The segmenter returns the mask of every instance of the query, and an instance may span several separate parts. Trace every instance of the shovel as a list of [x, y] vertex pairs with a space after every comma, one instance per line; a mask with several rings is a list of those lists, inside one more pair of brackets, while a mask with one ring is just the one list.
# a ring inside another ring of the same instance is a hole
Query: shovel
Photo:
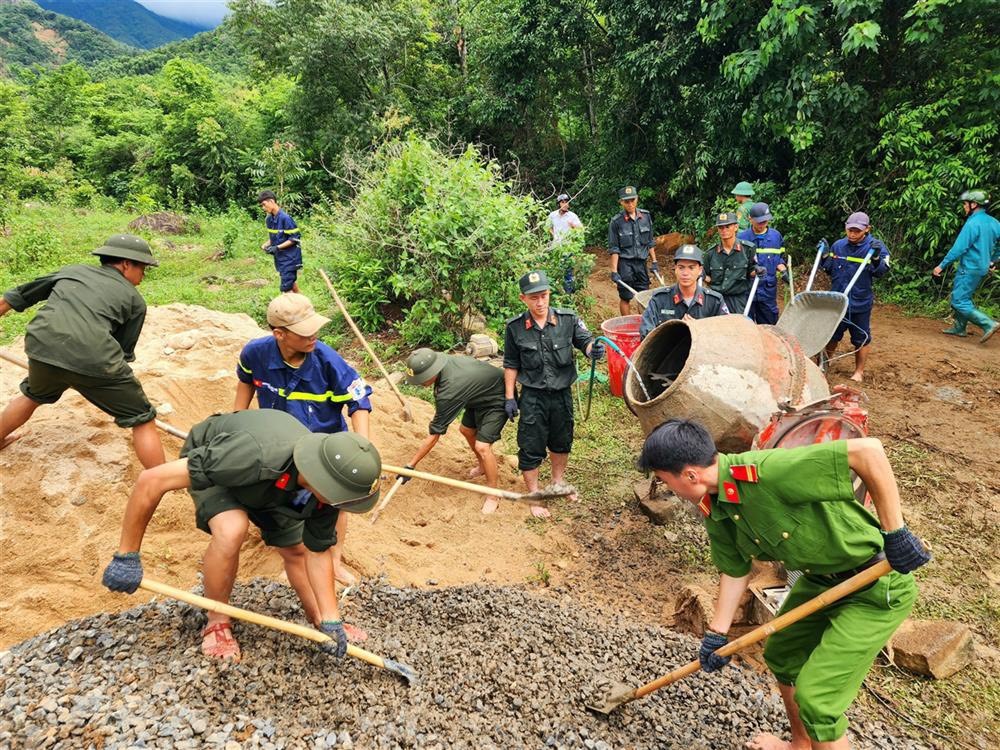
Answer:
[[747, 302], [742, 313], [746, 317], [750, 318], [750, 310], [754, 301], [760, 280], [760, 275], [755, 275], [748, 298]]
[[[755, 643], [820, 610], [838, 600], [872, 583], [892, 570], [888, 560], [883, 560], [877, 564], [859, 573], [821, 594], [720, 648], [715, 652], [720, 656], [729, 656]], [[598, 705], [587, 705], [587, 709], [606, 716], [619, 707], [701, 670], [699, 660], [695, 660], [651, 682], [636, 688], [618, 684], [610, 688], [603, 702]]]
[[537, 501], [567, 496], [576, 493], [576, 489], [570, 485], [563, 485], [549, 489], [538, 490], [530, 493], [519, 493], [485, 486], [407, 468], [383, 464], [382, 468], [387, 471], [403, 477], [409, 477], [421, 479], [488, 496], [497, 496], [505, 499], [536, 504]]
[[[188, 592], [144, 577], [139, 587], [148, 591], [175, 599], [206, 610], [226, 615], [230, 617], [302, 637], [315, 642], [320, 643], [332, 640], [329, 636], [318, 630], [239, 608]], [[402, 677], [408, 685], [413, 684], [418, 678], [412, 667], [384, 658], [352, 644], [348, 644], [347, 655], [365, 662], [371, 665], [394, 673]]]
[[353, 320], [324, 270], [319, 269], [319, 273], [323, 279], [330, 293], [348, 325], [382, 373], [386, 381], [402, 405], [404, 421], [412, 422], [413, 418], [411, 410], [397, 387], [392, 381], [384, 365], [374, 352]]
[[388, 504], [394, 494], [404, 483], [404, 477], [399, 477], [383, 498], [381, 500], [376, 508], [370, 513], [370, 523], [373, 524], [377, 521], [378, 517]]
[[642, 313], [646, 308], [652, 296], [658, 289], [650, 289], [639, 291], [633, 288], [622, 280], [616, 284], [618, 284], [634, 295], [633, 298]]

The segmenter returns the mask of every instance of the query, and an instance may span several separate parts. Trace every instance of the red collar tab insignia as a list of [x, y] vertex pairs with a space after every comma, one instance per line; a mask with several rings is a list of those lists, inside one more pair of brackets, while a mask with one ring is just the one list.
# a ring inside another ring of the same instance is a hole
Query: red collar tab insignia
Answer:
[[698, 507], [699, 511], [706, 517], [710, 516], [711, 508], [711, 501], [710, 497], [707, 493], [699, 502]]
[[276, 480], [275, 485], [278, 489], [284, 490], [288, 488], [291, 477], [289, 472], [284, 473]]
[[730, 482], [723, 482], [723, 493], [721, 493], [721, 498], [727, 502], [736, 504], [740, 503], [740, 499], [738, 493], [736, 485]]
[[558, 320], [557, 316], [555, 312], [550, 312], [549, 323], [549, 324], [553, 325], [557, 325], [558, 321]]
[[700, 292], [697, 297], [697, 304], [702, 305], [704, 304], [704, 298], [703, 296]]
[[748, 464], [744, 465], [730, 465], [729, 470], [730, 474], [735, 480], [744, 482], [757, 483], [759, 477], [757, 468], [755, 464]]
[[529, 331], [532, 327], [532, 321], [530, 317], [530, 316], [525, 319], [525, 329]]
[[673, 297], [673, 300], [674, 304], [679, 304], [681, 300], [680, 294], [676, 293], [675, 293]]

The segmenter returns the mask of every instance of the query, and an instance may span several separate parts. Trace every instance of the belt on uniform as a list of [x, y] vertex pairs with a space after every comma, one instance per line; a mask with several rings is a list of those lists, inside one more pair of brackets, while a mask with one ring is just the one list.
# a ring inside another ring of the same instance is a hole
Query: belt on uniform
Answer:
[[839, 583], [845, 581], [862, 572], [876, 565], [886, 559], [884, 551], [881, 551], [867, 561], [855, 568], [835, 573], [827, 574], [813, 574], [809, 577], [825, 582]]

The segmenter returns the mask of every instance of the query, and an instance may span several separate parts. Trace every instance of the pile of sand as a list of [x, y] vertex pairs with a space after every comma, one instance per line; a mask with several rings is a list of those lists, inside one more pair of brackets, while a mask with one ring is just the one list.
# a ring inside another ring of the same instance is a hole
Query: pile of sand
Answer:
[[[40, 408], [22, 431], [23, 436], [0, 455], [0, 648], [73, 618], [133, 606], [144, 594], [128, 597], [110, 593], [100, 585], [100, 574], [117, 545], [121, 518], [128, 495], [141, 468], [131, 448], [131, 434], [72, 391], [55, 406]], [[541, 534], [526, 526], [527, 506], [507, 503], [494, 516], [482, 516], [479, 496], [414, 479], [402, 488], [373, 527], [366, 517], [353, 517], [344, 558], [365, 577], [384, 574], [396, 585], [447, 585], [471, 582], [525, 582], [540, 561], [558, 569], [578, 554], [571, 540], [551, 525]], [[171, 404], [159, 418], [183, 430], [215, 412], [230, 410], [235, 392], [235, 363], [241, 347], [251, 339], [265, 334], [248, 315], [222, 313], [195, 306], [177, 304], [150, 308], [133, 367], [154, 405]], [[166, 495], [153, 519], [142, 548], [146, 576], [182, 587], [194, 586], [207, 536], [195, 528], [190, 498], [185, 491]], [[434, 409], [424, 401], [408, 399], [415, 422], [402, 422], [400, 405], [384, 382], [375, 384], [372, 438], [387, 463], [406, 464], [424, 435]], [[474, 460], [455, 425], [419, 468], [461, 479]], [[282, 576], [279, 559], [252, 534], [243, 549], [240, 577]], [[0, 361], [0, 405], [16, 395], [24, 370]], [[516, 472], [503, 464], [500, 486], [522, 490]], [[177, 457], [181, 441], [163, 434], [168, 461]], [[20, 340], [6, 350], [23, 357]]]

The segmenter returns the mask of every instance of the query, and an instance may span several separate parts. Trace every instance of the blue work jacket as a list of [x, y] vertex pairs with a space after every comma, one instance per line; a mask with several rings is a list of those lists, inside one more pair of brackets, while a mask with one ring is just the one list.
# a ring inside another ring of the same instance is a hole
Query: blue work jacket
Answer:
[[990, 263], [994, 263], [1000, 260], [1000, 247], [997, 242], [1000, 237], [1000, 221], [991, 216], [983, 208], [977, 208], [966, 220], [956, 240], [940, 265], [942, 269], [947, 268], [951, 263], [959, 261], [959, 268], [967, 272], [982, 275], [988, 271]]
[[870, 232], [856, 245], [849, 242], [847, 238], [842, 238], [836, 241], [821, 261], [821, 267], [831, 278], [831, 290], [841, 292], [845, 290], [871, 248], [872, 254], [865, 271], [863, 271], [849, 294], [849, 312], [863, 312], [872, 309], [874, 299], [873, 280], [885, 275], [889, 269], [889, 251], [881, 240], [872, 237]]
[[770, 227], [761, 235], [755, 234], [752, 227], [741, 231], [737, 235], [737, 239], [750, 241], [755, 244], [757, 263], [765, 267], [766, 273], [757, 286], [756, 299], [777, 300], [777, 266], [785, 262], [784, 255], [783, 238], [780, 232]]
[[281, 410], [293, 415], [312, 432], [333, 433], [347, 430], [347, 424], [342, 414], [343, 406], [347, 404], [349, 416], [359, 409], [371, 411], [372, 407], [369, 398], [373, 389], [334, 349], [319, 341], [314, 349], [297, 369], [289, 365], [282, 358], [276, 341], [271, 335], [248, 341], [241, 352], [236, 372], [239, 381], [254, 386], [259, 407]]
[[[294, 220], [283, 210], [279, 209], [278, 213], [274, 216], [267, 214], [265, 219], [265, 223], [269, 236], [269, 241], [271, 245], [278, 245], [288, 240], [292, 241], [296, 247], [301, 247], [300, 238], [300, 233]], [[285, 248], [286, 251], [293, 248]]]

